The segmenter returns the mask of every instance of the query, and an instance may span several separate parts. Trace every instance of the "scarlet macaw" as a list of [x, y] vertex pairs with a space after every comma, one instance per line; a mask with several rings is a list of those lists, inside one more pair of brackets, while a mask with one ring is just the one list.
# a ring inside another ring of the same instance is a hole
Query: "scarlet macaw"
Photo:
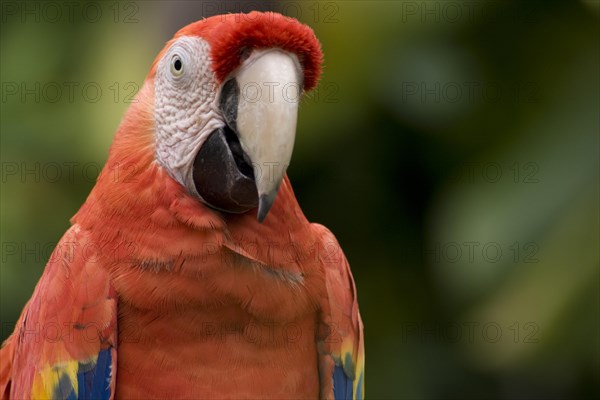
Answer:
[[124, 398], [363, 398], [364, 380], [363, 332], [352, 274], [335, 238], [324, 226], [309, 223], [300, 209], [285, 172], [292, 153], [300, 94], [317, 86], [322, 60], [320, 45], [310, 28], [280, 14], [255, 12], [211, 17], [182, 28], [157, 56], [143, 86], [119, 126], [107, 162], [86, 202], [72, 219], [72, 225], [57, 246], [11, 337], [4, 343], [0, 353], [0, 395], [4, 398], [103, 399]]

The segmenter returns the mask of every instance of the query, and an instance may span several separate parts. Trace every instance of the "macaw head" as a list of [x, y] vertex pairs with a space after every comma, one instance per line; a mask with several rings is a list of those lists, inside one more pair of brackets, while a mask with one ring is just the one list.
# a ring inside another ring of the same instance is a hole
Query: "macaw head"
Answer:
[[224, 212], [239, 213], [258, 207], [258, 221], [262, 222], [274, 201], [290, 161], [295, 137], [299, 101], [303, 93], [315, 87], [321, 70], [322, 56], [320, 45], [311, 29], [295, 20], [275, 13], [252, 12], [248, 14], [231, 14], [213, 17], [190, 24], [179, 31], [156, 58], [148, 77], [154, 86], [155, 153], [158, 163], [193, 196], [213, 208]]

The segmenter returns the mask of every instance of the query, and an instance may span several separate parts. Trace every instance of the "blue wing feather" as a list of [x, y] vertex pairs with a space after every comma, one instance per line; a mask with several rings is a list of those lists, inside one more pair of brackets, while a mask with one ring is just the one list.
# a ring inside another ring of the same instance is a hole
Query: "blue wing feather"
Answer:
[[80, 364], [79, 371], [77, 375], [78, 383], [78, 394], [77, 398], [81, 400], [108, 400], [110, 397], [110, 386], [112, 357], [111, 348], [101, 350], [95, 364], [88, 366], [84, 364]]
[[336, 365], [334, 369], [333, 375], [334, 389], [334, 394], [335, 400], [353, 400], [353, 382], [348, 377], [344, 371], [342, 366]]

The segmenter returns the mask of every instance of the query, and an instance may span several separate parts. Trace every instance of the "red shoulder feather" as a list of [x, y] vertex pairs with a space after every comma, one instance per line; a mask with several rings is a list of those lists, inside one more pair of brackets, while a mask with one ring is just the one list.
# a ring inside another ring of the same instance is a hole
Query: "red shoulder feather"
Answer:
[[4, 344], [0, 352], [0, 394], [5, 398], [68, 398], [72, 393], [78, 399], [95, 398], [108, 399], [114, 392], [116, 368], [116, 340], [117, 304], [116, 295], [110, 286], [108, 274], [97, 262], [102, 246], [89, 240], [88, 235], [75, 224], [66, 233], [55, 248], [31, 299], [24, 309], [13, 334]]
[[339, 399], [362, 399], [364, 395], [364, 349], [363, 326], [358, 307], [355, 284], [347, 261], [334, 235], [324, 226], [317, 224], [311, 224], [316, 236], [320, 240], [321, 250], [318, 255], [324, 268], [327, 294], [327, 300], [323, 306], [322, 325], [319, 344], [320, 360], [319, 365], [323, 397]]

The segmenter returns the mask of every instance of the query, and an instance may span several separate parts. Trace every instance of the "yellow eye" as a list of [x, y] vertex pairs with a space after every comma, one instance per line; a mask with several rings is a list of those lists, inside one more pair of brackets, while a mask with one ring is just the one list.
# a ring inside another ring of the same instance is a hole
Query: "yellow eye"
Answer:
[[175, 76], [179, 76], [183, 74], [183, 65], [181, 57], [179, 55], [175, 55], [172, 57], [171, 64], [171, 73]]

